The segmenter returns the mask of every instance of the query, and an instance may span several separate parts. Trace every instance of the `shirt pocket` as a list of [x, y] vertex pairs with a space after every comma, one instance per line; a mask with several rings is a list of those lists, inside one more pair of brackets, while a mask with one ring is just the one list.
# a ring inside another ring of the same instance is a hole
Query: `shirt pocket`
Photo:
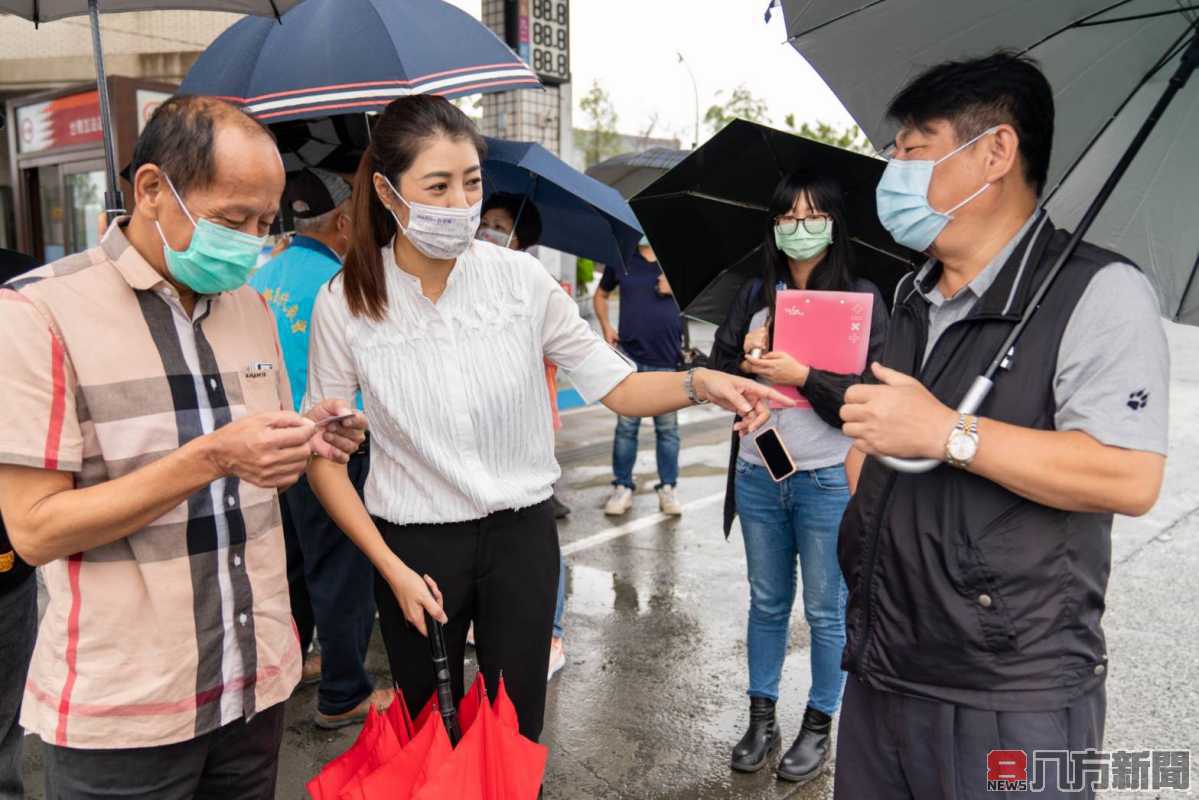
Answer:
[[278, 378], [275, 369], [247, 369], [240, 372], [238, 376], [246, 415], [251, 415], [267, 412], [278, 411], [282, 408], [279, 395]]

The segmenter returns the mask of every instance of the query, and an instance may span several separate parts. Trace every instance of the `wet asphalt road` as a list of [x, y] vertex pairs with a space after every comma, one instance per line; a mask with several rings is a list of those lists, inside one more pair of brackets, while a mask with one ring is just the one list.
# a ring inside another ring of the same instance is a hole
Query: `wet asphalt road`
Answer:
[[[681, 520], [663, 520], [657, 513], [651, 425], [644, 423], [637, 473], [641, 487], [630, 515], [615, 522], [601, 514], [609, 479], [608, 440], [614, 420], [593, 409], [568, 416], [561, 496], [575, 511], [559, 530], [568, 563], [567, 666], [550, 685], [544, 741], [551, 749], [545, 796], [553, 799], [832, 798], [831, 773], [799, 789], [776, 781], [769, 770], [750, 776], [730, 774], [727, 754], [746, 723], [744, 631], [748, 600], [743, 550], [737, 528], [726, 543], [719, 529], [728, 449], [725, 422], [704, 411], [684, 419], [680, 495], [687, 508]], [[1199, 606], [1196, 589], [1199, 562], [1199, 330], [1170, 327], [1173, 363], [1171, 454], [1162, 500], [1150, 515], [1138, 520], [1118, 519], [1113, 539], [1113, 566], [1105, 620], [1111, 661], [1106, 745], [1111, 749], [1189, 749], [1199, 756]], [[320, 732], [311, 723], [315, 690], [302, 688], [290, 702], [279, 776], [278, 798], [304, 797], [303, 784], [328, 760], [348, 746], [358, 731]], [[798, 730], [810, 677], [808, 636], [797, 601], [779, 709], [786, 745]], [[42, 798], [37, 742], [30, 739], [26, 764], [31, 798]], [[1109, 798], [1173, 798], [1199, 795], [1185, 792], [1110, 793]], [[369, 665], [385, 681], [386, 665], [381, 642], [374, 642]], [[843, 768], [870, 754], [838, 754]]]

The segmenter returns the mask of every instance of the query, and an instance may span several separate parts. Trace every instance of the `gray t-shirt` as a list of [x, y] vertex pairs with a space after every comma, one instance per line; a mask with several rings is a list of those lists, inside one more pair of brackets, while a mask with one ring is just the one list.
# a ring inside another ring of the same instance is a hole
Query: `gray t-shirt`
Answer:
[[[812, 408], [791, 408], [772, 410], [770, 420], [762, 429], [777, 428], [782, 439], [798, 470], [813, 470], [843, 463], [853, 441], [822, 420]], [[761, 466], [766, 466], [753, 442], [753, 435], [740, 438], [739, 457], [747, 462]], [[763, 308], [754, 315], [750, 323], [749, 330], [754, 330], [766, 325], [767, 309]]]
[[[1077, 304], [1061, 338], [1054, 381], [1056, 430], [1082, 430], [1105, 445], [1166, 455], [1168, 445], [1169, 351], [1157, 296], [1147, 276], [1129, 264], [1116, 262], [1099, 269]], [[977, 277], [948, 299], [935, 287], [923, 296], [929, 301], [929, 335], [924, 358], [928, 358], [937, 340], [951, 324], [964, 318], [997, 277], [1006, 260], [1036, 217], [1032, 218]], [[933, 264], [928, 262], [915, 279], [916, 292]]]

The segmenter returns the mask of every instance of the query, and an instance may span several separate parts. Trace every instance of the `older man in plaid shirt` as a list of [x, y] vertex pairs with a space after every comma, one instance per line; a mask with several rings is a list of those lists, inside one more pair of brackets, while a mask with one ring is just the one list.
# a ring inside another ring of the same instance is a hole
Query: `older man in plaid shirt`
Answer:
[[194, 97], [169, 100], [152, 117], [134, 150], [134, 212], [112, 226], [99, 247], [36, 270], [0, 288], [0, 323], [9, 357], [0, 375], [0, 509], [17, 552], [32, 564], [43, 565], [50, 596], [29, 671], [20, 722], [43, 739], [49, 797], [273, 798], [284, 702], [299, 679], [301, 655], [290, 616], [277, 490], [296, 482], [313, 454], [345, 461], [364, 439], [362, 415], [319, 428], [317, 422], [352, 410], [344, 400], [326, 400], [303, 416], [294, 412], [273, 318], [255, 291], [243, 285], [278, 206], [285, 175], [272, 137], [262, 126], [224, 102]]

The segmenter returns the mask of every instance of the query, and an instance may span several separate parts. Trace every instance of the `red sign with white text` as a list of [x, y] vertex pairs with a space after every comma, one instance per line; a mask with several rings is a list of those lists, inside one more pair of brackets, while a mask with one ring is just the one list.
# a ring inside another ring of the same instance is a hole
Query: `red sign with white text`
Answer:
[[98, 93], [94, 90], [17, 108], [17, 124], [19, 151], [23, 153], [33, 153], [102, 141], [103, 135]]

